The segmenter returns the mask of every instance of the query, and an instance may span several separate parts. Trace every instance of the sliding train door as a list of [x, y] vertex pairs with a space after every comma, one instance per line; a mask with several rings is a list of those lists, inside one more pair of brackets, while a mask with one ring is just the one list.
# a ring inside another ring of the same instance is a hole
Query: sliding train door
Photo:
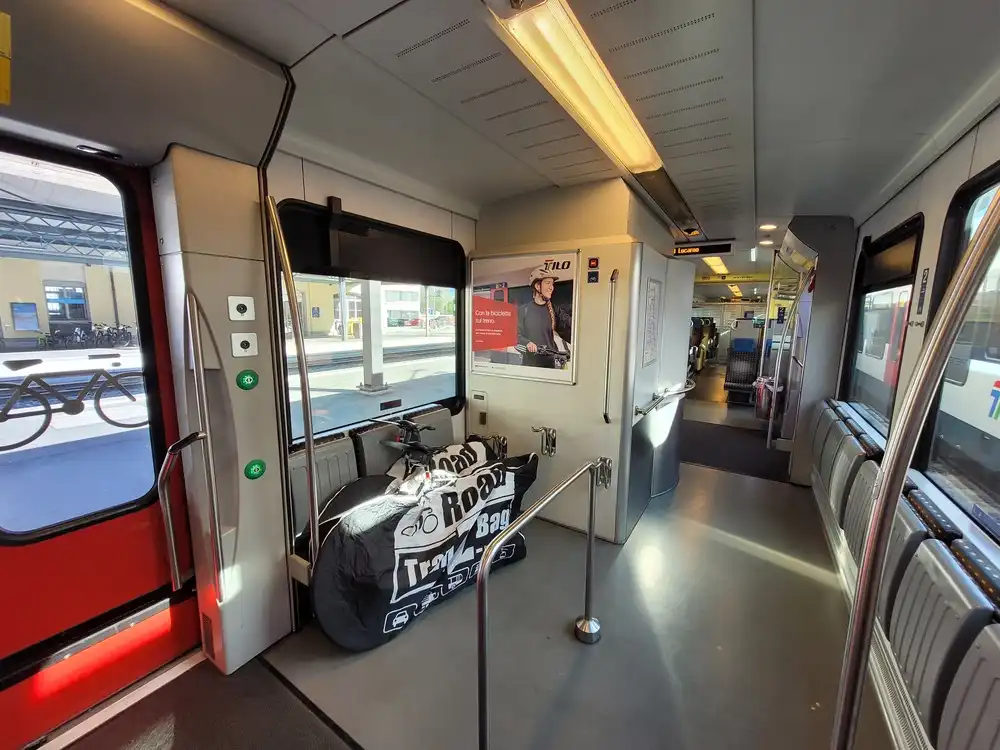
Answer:
[[[60, 152], [0, 141], [0, 610], [0, 705], [2, 749], [24, 746], [198, 644], [198, 614], [195, 598], [172, 585], [166, 531], [157, 492], [157, 474], [169, 443], [177, 439], [171, 370], [148, 172]], [[175, 486], [172, 499], [173, 545], [181, 585], [191, 569], [191, 545], [182, 488]]]

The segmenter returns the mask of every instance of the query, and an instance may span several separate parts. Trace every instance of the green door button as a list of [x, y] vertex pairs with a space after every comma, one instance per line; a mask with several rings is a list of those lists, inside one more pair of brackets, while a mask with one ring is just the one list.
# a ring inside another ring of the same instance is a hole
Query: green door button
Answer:
[[254, 480], [260, 478], [265, 473], [266, 465], [264, 461], [259, 459], [255, 459], [247, 463], [244, 468], [244, 474], [247, 479]]
[[239, 388], [246, 391], [254, 389], [259, 384], [259, 376], [253, 369], [246, 369], [239, 372], [236, 377], [236, 383]]

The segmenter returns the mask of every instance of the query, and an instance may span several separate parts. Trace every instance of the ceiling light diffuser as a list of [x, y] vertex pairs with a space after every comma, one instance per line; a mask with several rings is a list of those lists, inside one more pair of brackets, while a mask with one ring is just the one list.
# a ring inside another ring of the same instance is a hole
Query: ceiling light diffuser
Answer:
[[759, 226], [759, 230], [767, 231], [771, 231], [777, 229], [777, 225], [773, 224], [763, 224]]
[[538, 78], [546, 88], [573, 116], [590, 135], [601, 142], [627, 170], [635, 174], [659, 170], [663, 164], [653, 145], [572, 11], [565, 0], [547, 0], [507, 19], [492, 13], [506, 34], [500, 36], [522, 61], [531, 63], [543, 74]]
[[709, 257], [704, 257], [703, 260], [716, 275], [727, 275], [729, 272], [727, 267], [720, 257], [711, 256]]
[[758, 243], [763, 246], [771, 246], [775, 243], [771, 240], [762, 240]]

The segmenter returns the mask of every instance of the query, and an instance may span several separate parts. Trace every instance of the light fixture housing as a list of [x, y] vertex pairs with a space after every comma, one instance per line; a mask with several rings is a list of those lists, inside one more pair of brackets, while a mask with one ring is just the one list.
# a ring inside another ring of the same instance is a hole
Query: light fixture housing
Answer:
[[742, 297], [742, 292], [738, 285], [731, 284], [727, 286], [735, 297]]
[[625, 169], [634, 174], [660, 170], [663, 164], [653, 145], [572, 11], [565, 0], [524, 1], [519, 8], [511, 8], [511, 0], [488, 0], [487, 4], [503, 33], [500, 37], [524, 63], [533, 69], [542, 84], [592, 137], [603, 145]]
[[750, 253], [750, 260], [755, 263], [757, 259], [757, 247], [755, 246], [751, 248]]
[[763, 224], [759, 226], [759, 230], [766, 231], [772, 231], [777, 229], [777, 225], [773, 224]]
[[713, 272], [715, 275], [727, 275], [729, 272], [727, 267], [724, 262], [720, 258], [713, 256], [704, 257], [703, 260]]
[[771, 240], [769, 239], [765, 240], [761, 240], [758, 244], [764, 246], [771, 246], [775, 243]]

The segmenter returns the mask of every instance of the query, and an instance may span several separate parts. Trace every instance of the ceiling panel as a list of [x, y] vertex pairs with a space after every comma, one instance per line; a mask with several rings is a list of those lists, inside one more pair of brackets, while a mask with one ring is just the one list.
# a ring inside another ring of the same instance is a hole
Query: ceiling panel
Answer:
[[346, 41], [349, 45], [496, 143], [499, 147], [556, 184], [565, 185], [611, 177], [618, 173], [608, 158], [507, 49], [482, 18], [482, 8], [468, 0], [410, 0], [351, 34]]
[[328, 42], [294, 68], [297, 87], [287, 128], [383, 166], [479, 206], [510, 196], [550, 186], [550, 181], [399, 79], [337, 38]]
[[1000, 19], [1000, 3], [977, 0], [913, 0], [906, 2], [847, 0], [831, 3], [804, 3], [793, 0], [756, 0], [754, 24], [770, 43], [759, 43], [756, 56], [758, 208], [761, 216], [818, 213], [848, 215], [859, 221], [866, 218], [858, 210], [909, 161], [919, 148], [1000, 65], [1000, 47], [996, 43]]
[[755, 202], [753, 106], [753, 53], [752, 4], [738, 0], [677, 0], [669, 3], [661, 0], [570, 0], [572, 7], [663, 159], [667, 172], [682, 193], [710, 238], [736, 237], [744, 247], [754, 241]]
[[291, 64], [328, 38], [332, 32], [330, 27], [324, 25], [284, 0], [165, 0], [164, 4], [194, 18], [279, 62]]
[[[285, 0], [336, 34], [342, 36], [387, 10], [400, 3], [400, 0]], [[241, 5], [246, 0], [240, 0]]]

